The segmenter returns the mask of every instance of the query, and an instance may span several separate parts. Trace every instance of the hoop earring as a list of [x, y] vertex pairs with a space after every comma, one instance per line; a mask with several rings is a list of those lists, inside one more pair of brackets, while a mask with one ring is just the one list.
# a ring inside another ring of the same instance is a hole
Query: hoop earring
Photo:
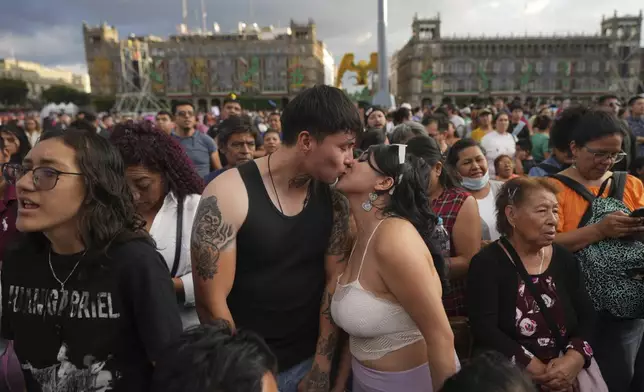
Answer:
[[361, 204], [363, 209], [364, 210], [368, 212], [372, 210], [374, 201], [377, 200], [378, 196], [375, 192], [371, 192], [369, 195], [369, 199]]

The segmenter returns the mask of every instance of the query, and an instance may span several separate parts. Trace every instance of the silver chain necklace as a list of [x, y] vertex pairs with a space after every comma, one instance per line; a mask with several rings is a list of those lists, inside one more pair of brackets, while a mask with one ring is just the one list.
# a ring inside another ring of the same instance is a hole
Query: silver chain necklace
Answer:
[[84, 257], [87, 252], [87, 250], [84, 252], [76, 263], [74, 267], [70, 273], [64, 281], [61, 281], [57, 276], [54, 270], [51, 259], [51, 250], [50, 248], [48, 255], [49, 266], [52, 274], [55, 280], [60, 284], [61, 288], [61, 292], [64, 291], [64, 287], [67, 282], [73, 274]]

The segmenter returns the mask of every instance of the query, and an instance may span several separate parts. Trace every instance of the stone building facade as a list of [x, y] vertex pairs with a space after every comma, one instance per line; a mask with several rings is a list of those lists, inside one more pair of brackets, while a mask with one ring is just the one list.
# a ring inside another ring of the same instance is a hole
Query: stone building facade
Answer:
[[413, 105], [436, 103], [447, 97], [460, 103], [470, 102], [476, 99], [494, 97], [528, 99], [546, 101], [561, 98], [571, 98], [584, 101], [594, 99], [603, 94], [612, 93], [625, 98], [643, 90], [642, 77], [644, 73], [644, 48], [640, 47], [642, 12], [637, 16], [613, 16], [602, 19], [599, 33], [595, 35], [480, 37], [442, 38], [440, 17], [429, 19], [414, 18], [412, 25], [413, 35], [404, 47], [394, 54], [391, 64], [392, 90], [398, 102], [409, 102]]
[[41, 99], [42, 92], [53, 86], [59, 85], [85, 92], [89, 92], [90, 84], [87, 74], [79, 74], [69, 71], [56, 68], [47, 67], [34, 62], [18, 60], [14, 58], [0, 59], [0, 77], [23, 80], [26, 83], [29, 90], [28, 95], [29, 99], [37, 100]]
[[281, 28], [250, 26], [240, 23], [235, 33], [184, 33], [164, 39], [152, 36], [119, 38], [118, 32], [114, 27], [104, 24], [97, 27], [83, 26], [86, 56], [93, 95], [113, 97], [142, 90], [149, 91], [169, 106], [173, 100], [192, 100], [197, 107], [204, 111], [211, 106], [219, 106], [224, 96], [234, 92], [243, 98], [273, 99], [278, 105], [286, 102], [304, 88], [325, 83], [325, 70], [333, 70], [333, 58], [322, 41], [317, 40], [316, 24], [310, 19], [307, 24], [296, 24], [292, 20], [288, 28]]

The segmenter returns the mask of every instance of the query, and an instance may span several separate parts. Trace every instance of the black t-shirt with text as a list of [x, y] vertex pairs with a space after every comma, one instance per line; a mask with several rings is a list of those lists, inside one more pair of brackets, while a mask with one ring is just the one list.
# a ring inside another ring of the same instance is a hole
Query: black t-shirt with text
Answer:
[[[112, 245], [107, 252], [82, 259], [76, 271], [72, 273], [63, 290], [51, 273], [48, 258], [48, 249], [23, 247], [18, 251], [8, 252], [2, 267], [2, 337], [14, 340], [15, 350], [22, 366], [28, 391], [57, 392], [102, 391], [148, 391], [154, 362], [161, 355], [164, 348], [175, 341], [182, 331], [176, 298], [165, 262], [152, 245], [142, 240], [133, 240]], [[52, 253], [51, 263], [57, 276], [62, 282], [68, 277], [82, 254], [62, 256]]]

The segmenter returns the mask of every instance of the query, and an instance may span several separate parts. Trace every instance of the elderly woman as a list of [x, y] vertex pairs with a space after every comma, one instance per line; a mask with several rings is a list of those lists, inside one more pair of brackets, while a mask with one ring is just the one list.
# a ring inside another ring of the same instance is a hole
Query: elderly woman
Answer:
[[625, 158], [626, 154], [622, 151], [622, 142], [626, 133], [625, 124], [610, 110], [571, 107], [565, 110], [555, 123], [555, 128], [564, 124], [569, 130], [569, 145], [573, 160], [572, 165], [555, 176], [556, 182], [563, 190], [558, 194], [559, 216], [556, 242], [577, 254], [583, 268], [587, 287], [595, 308], [599, 313], [594, 344], [598, 364], [611, 391], [644, 390], [644, 319], [644, 287], [640, 275], [644, 268], [644, 246], [641, 241], [636, 241], [634, 235], [644, 232], [644, 220], [640, 217], [629, 217], [631, 211], [644, 207], [644, 187], [639, 179], [624, 172], [611, 172], [612, 165]]
[[146, 222], [145, 228], [154, 240], [170, 271], [177, 297], [181, 306], [181, 315], [184, 328], [198, 324], [198, 320], [194, 305], [194, 288], [191, 271], [190, 240], [192, 224], [203, 188], [203, 183], [181, 146], [170, 136], [156, 129], [149, 123], [136, 124], [130, 121], [116, 126], [110, 137], [111, 142], [116, 146], [125, 162], [127, 182], [134, 196], [136, 209]]
[[498, 231], [504, 236], [478, 253], [472, 260], [468, 275], [467, 305], [472, 330], [477, 346], [501, 352], [517, 364], [525, 368], [535, 382], [549, 391], [568, 391], [577, 386], [577, 378], [583, 369], [593, 365], [592, 371], [599, 373], [592, 359], [592, 350], [588, 342], [592, 334], [594, 311], [585, 287], [582, 273], [578, 262], [572, 254], [563, 247], [553, 243], [556, 234], [559, 204], [556, 196], [557, 188], [546, 179], [521, 177], [509, 181], [502, 187], [496, 202], [498, 214]]

